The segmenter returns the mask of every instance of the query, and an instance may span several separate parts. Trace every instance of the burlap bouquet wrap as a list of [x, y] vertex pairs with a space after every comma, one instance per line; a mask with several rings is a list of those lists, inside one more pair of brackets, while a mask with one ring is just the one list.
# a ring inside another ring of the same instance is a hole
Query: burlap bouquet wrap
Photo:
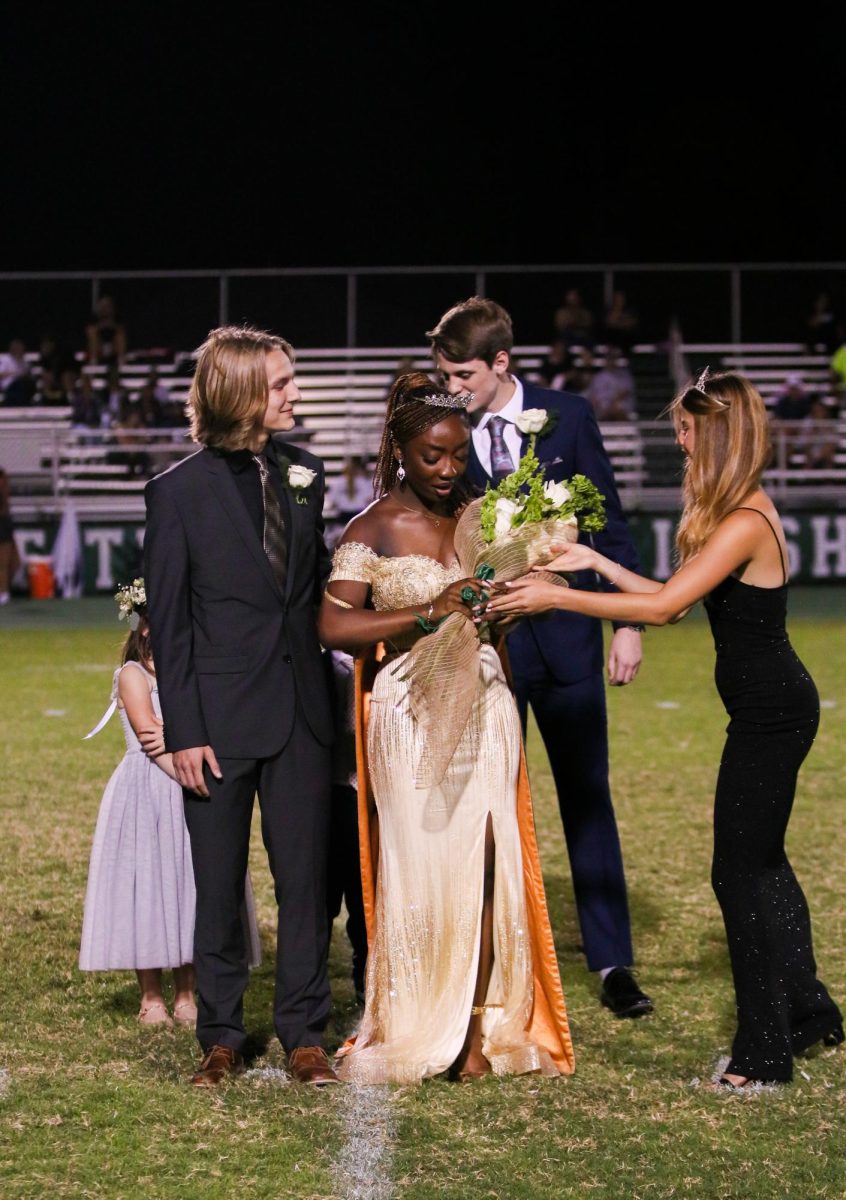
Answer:
[[[422, 748], [415, 775], [416, 788], [427, 789], [440, 784], [466, 728], [481, 683], [480, 660], [482, 642], [469, 610], [450, 614], [435, 631], [417, 641], [401, 664], [401, 678], [408, 682], [410, 707], [422, 733]], [[471, 502], [460, 516], [455, 533], [455, 549], [465, 576], [473, 577], [485, 563], [494, 570], [494, 583], [506, 582], [524, 576], [530, 568], [552, 560], [551, 544], [578, 540], [578, 525], [556, 517], [525, 524], [485, 542], [479, 520], [483, 497]], [[565, 580], [554, 577], [564, 587]]]

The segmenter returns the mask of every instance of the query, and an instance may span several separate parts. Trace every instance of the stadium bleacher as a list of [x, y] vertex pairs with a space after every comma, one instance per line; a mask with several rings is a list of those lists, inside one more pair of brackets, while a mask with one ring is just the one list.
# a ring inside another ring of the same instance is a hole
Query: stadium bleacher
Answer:
[[[71, 495], [88, 509], [143, 516], [143, 488], [147, 478], [195, 449], [184, 426], [149, 430], [95, 429], [73, 425], [70, 408], [10, 409], [0, 405], [0, 460], [10, 476], [15, 510], [23, 512], [35, 505], [42, 512]], [[304, 444], [325, 461], [328, 475], [339, 474], [348, 455], [372, 456], [376, 451], [383, 421], [385, 399], [399, 361], [404, 360], [425, 371], [432, 368], [426, 348], [414, 347], [301, 350], [297, 356], [297, 380], [302, 396], [290, 440]], [[638, 420], [603, 424], [603, 435], [627, 508], [676, 506], [681, 465], [670, 426], [660, 415], [675, 390], [665, 347], [635, 345], [628, 359], [638, 388]], [[793, 344], [696, 343], [678, 348], [691, 375], [707, 364], [713, 369], [738, 369], [755, 383], [770, 406], [791, 373], [800, 372], [808, 389], [824, 391], [829, 383], [828, 360]], [[809, 469], [774, 427], [775, 456], [768, 480], [778, 496], [810, 492], [846, 507], [846, 419], [826, 423], [835, 427], [839, 446], [830, 469]], [[184, 404], [190, 385], [190, 354], [162, 362], [137, 354], [121, 368], [121, 383], [133, 400], [155, 369], [159, 384], [168, 390], [174, 412]], [[522, 372], [530, 378], [539, 370], [548, 347], [535, 345], [514, 347]], [[105, 385], [105, 368], [85, 366], [96, 388]], [[143, 454], [143, 470], [138, 469], [138, 456]]]

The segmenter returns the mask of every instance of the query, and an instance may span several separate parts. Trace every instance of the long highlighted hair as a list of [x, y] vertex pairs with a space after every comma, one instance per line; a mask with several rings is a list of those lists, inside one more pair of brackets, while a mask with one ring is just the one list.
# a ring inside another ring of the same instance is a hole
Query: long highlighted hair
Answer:
[[221, 327], [211, 331], [206, 340], [195, 353], [196, 367], [186, 407], [189, 418], [192, 438], [203, 445], [231, 451], [246, 448], [261, 424], [268, 402], [266, 355], [280, 349], [294, 362], [294, 352], [287, 340], [247, 325]]
[[676, 534], [677, 557], [681, 565], [697, 554], [723, 518], [760, 486], [762, 476], [771, 456], [769, 420], [763, 399], [755, 387], [744, 376], [731, 372], [708, 375], [706, 370], [695, 385], [690, 385], [673, 400], [669, 412], [677, 428], [683, 412], [694, 418], [695, 438], [693, 453], [686, 457], [683, 484], [684, 509]]

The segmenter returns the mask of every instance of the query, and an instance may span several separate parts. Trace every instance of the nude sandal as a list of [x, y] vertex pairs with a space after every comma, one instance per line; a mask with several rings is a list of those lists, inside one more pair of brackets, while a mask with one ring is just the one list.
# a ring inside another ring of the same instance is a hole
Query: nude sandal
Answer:
[[183, 1000], [174, 1004], [173, 1013], [174, 1023], [179, 1026], [191, 1028], [196, 1027], [198, 1013], [196, 1003], [192, 1000]]
[[138, 1014], [138, 1021], [144, 1025], [161, 1025], [169, 1028], [173, 1027], [173, 1021], [163, 1001], [155, 1000], [147, 1004], [142, 1004]]

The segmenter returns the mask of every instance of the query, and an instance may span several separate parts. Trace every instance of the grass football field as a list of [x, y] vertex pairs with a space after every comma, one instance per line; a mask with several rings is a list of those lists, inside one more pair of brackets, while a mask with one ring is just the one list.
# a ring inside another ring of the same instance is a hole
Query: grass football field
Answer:
[[[76, 965], [89, 848], [104, 784], [123, 752], [117, 720], [91, 742], [80, 740], [104, 711], [124, 632], [111, 599], [78, 601], [18, 601], [0, 612], [0, 708], [3, 732], [0, 798], [0, 1198], [161, 1198], [287, 1197], [350, 1200], [583, 1197], [598, 1200], [842, 1198], [846, 1192], [846, 1046], [801, 1059], [792, 1086], [745, 1095], [713, 1094], [702, 1088], [728, 1047], [733, 1025], [733, 998], [722, 923], [709, 883], [712, 793], [726, 720], [712, 683], [713, 652], [707, 624], [699, 611], [676, 628], [646, 631], [644, 665], [636, 685], [609, 691], [613, 787], [626, 863], [640, 981], [656, 1002], [656, 1014], [638, 1021], [618, 1021], [598, 1005], [597, 982], [584, 968], [555, 796], [535, 730], [530, 730], [529, 753], [540, 847], [577, 1057], [576, 1075], [559, 1081], [523, 1077], [462, 1086], [434, 1080], [416, 1088], [334, 1088], [312, 1093], [286, 1082], [270, 1019], [274, 922], [271, 883], [255, 822], [252, 865], [265, 956], [247, 991], [246, 1018], [260, 1052], [248, 1074], [214, 1094], [187, 1086], [198, 1052], [190, 1031], [142, 1029], [136, 1022], [137, 990], [132, 973], [81, 974]], [[793, 591], [789, 631], [817, 682], [824, 707], [820, 735], [802, 770], [788, 850], [811, 906], [819, 971], [842, 1006], [846, 1001], [846, 845], [843, 787], [846, 763], [846, 648], [843, 589]], [[337, 922], [330, 960], [335, 1009], [329, 1044], [342, 1042], [356, 1018], [342, 921]]]

